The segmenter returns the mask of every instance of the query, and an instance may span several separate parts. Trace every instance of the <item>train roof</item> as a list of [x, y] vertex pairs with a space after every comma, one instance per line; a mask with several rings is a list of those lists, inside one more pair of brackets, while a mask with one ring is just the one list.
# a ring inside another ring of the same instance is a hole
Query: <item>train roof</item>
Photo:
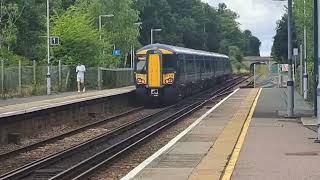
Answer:
[[216, 57], [229, 58], [228, 56], [221, 54], [210, 52], [200, 50], [196, 50], [182, 47], [172, 46], [173, 45], [160, 44], [156, 43], [158, 44], [153, 44], [145, 46], [137, 51], [137, 52], [141, 51], [146, 50], [157, 48], [159, 48], [167, 50], [172, 52], [176, 54], [187, 54], [196, 55], [211, 56]]

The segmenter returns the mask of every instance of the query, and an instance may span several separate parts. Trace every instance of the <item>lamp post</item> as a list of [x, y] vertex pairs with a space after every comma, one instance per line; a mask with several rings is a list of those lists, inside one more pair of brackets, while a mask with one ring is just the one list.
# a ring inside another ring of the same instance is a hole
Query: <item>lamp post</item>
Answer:
[[153, 29], [152, 27], [151, 32], [151, 44], [153, 44], [153, 32], [159, 32], [163, 30], [161, 29]]
[[320, 66], [320, 59], [319, 55], [320, 49], [319, 45], [320, 43], [320, 24], [319, 20], [320, 13], [319, 8], [320, 10], [319, 4], [320, 6], [320, 0], [314, 0], [315, 14], [315, 25], [316, 29], [315, 36], [317, 43], [315, 45], [315, 53], [317, 54], [316, 58], [317, 66], [317, 73], [318, 73], [316, 78], [317, 82], [317, 120], [317, 127], [318, 125], [317, 132], [317, 142], [320, 142], [320, 115], [319, 117], [320, 111], [320, 82], [319, 80], [320, 76], [319, 72]]
[[102, 33], [101, 35], [102, 27], [102, 17], [110, 18], [115, 16], [113, 14], [109, 14], [107, 15], [99, 15], [99, 26], [100, 38], [101, 41], [102, 37]]
[[304, 0], [304, 66], [303, 83], [303, 95], [305, 100], [307, 100], [308, 96], [308, 81], [307, 64], [307, 39], [306, 22], [306, 1]]
[[[318, 58], [318, 19], [317, 15], [318, 9], [318, 0], [314, 0], [314, 10], [313, 14], [314, 20], [313, 18], [314, 24], [314, 58], [314, 71], [313, 78], [315, 85], [317, 85], [318, 77], [317, 72], [318, 74], [318, 64], [316, 62], [318, 61], [317, 56]], [[317, 118], [317, 98], [314, 98], [314, 114]], [[317, 96], [317, 86], [313, 86], [316, 88], [313, 88], [314, 95]]]
[[[287, 98], [287, 117], [293, 117], [294, 115], [294, 83], [292, 73], [292, 32], [292, 0], [288, 0], [288, 72], [287, 89], [288, 93]], [[286, 0], [276, 0], [278, 1], [284, 1]]]
[[50, 64], [50, 7], [49, 0], [47, 0], [47, 95], [50, 95], [51, 93], [51, 81]]
[[[100, 40], [102, 40], [102, 17], [110, 18], [115, 16], [113, 14], [109, 14], [107, 15], [99, 15], [99, 26]], [[105, 52], [103, 48], [103, 50], [103, 55]]]
[[[134, 68], [135, 54], [135, 49], [134, 45], [132, 45], [131, 50], [131, 68], [133, 69]], [[142, 22], [138, 22], [136, 23], [133, 24], [141, 28]]]

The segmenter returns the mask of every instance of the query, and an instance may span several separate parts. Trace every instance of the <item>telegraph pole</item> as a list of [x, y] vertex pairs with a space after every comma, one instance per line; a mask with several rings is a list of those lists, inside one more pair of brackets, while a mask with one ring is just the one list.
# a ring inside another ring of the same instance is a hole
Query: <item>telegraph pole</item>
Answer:
[[292, 28], [291, 30], [292, 24], [292, 0], [288, 0], [288, 74], [287, 89], [288, 93], [287, 106], [287, 116], [289, 117], [293, 117], [294, 115], [294, 84], [292, 76]]

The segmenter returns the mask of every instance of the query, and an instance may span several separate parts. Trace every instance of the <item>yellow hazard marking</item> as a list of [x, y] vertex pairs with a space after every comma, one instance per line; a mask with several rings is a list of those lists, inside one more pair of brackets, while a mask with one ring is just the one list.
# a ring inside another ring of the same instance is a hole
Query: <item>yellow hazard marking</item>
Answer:
[[240, 135], [236, 145], [233, 151], [230, 159], [226, 167], [223, 175], [221, 179], [222, 180], [230, 180], [233, 173], [242, 148], [246, 136], [251, 122], [252, 121], [252, 117], [256, 107], [259, 97], [261, 93], [261, 89], [259, 89], [259, 91], [250, 110], [250, 112], [246, 120]]

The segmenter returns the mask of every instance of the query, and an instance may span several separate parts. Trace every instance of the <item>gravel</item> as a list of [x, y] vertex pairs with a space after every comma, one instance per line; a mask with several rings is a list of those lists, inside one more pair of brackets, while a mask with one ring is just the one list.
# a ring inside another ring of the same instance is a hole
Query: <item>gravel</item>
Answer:
[[[111, 166], [109, 167], [102, 167], [99, 172], [97, 172], [90, 178], [91, 180], [112, 179], [119, 179], [124, 176], [134, 168], [144, 161], [146, 159], [168, 143], [171, 140], [183, 131], [208, 110], [205, 106], [203, 108], [196, 112], [190, 116], [184, 119], [175, 125], [163, 131], [157, 136], [153, 138], [141, 146], [136, 148], [132, 151], [125, 157], [120, 159]], [[213, 104], [208, 104], [209, 106]]]
[[99, 126], [95, 128], [89, 129], [85, 131], [69, 137], [63, 139], [47, 145], [25, 153], [21, 153], [21, 154], [12, 158], [0, 161], [0, 164], [4, 164], [6, 166], [0, 166], [0, 174], [4, 174], [24, 165], [31, 162], [42, 158], [49, 155], [54, 154], [77, 145], [101, 135], [106, 133], [124, 124], [138, 119], [149, 115], [160, 110], [161, 109], [146, 109], [141, 111], [140, 111], [130, 115], [108, 123]]
[[[114, 180], [120, 179], [141, 163], [146, 159], [152, 155], [165, 145], [171, 140], [183, 131], [206, 112], [207, 112], [209, 107], [211, 108], [216, 104], [224, 98], [222, 97], [208, 104], [198, 111], [194, 113], [190, 116], [177, 123], [177, 124], [163, 131], [158, 135], [139, 147], [137, 147], [133, 150], [126, 156], [119, 159], [110, 166], [104, 166], [102, 167], [90, 177], [90, 180], [99, 180], [103, 179]], [[242, 83], [236, 87], [244, 86], [246, 83]]]
[[[104, 118], [106, 118], [110, 117], [116, 113], [109, 113], [107, 114], [101, 115], [95, 118], [90, 118], [85, 121], [76, 122], [64, 124], [57, 126], [41, 130], [36, 134], [32, 136], [27, 137], [23, 137], [21, 138], [21, 142], [19, 145], [15, 144], [0, 144], [0, 154], [8, 153], [9, 152], [28, 146], [45, 140], [74, 130], [82, 126], [95, 122]], [[133, 108], [127, 108], [123, 111], [128, 111]]]

